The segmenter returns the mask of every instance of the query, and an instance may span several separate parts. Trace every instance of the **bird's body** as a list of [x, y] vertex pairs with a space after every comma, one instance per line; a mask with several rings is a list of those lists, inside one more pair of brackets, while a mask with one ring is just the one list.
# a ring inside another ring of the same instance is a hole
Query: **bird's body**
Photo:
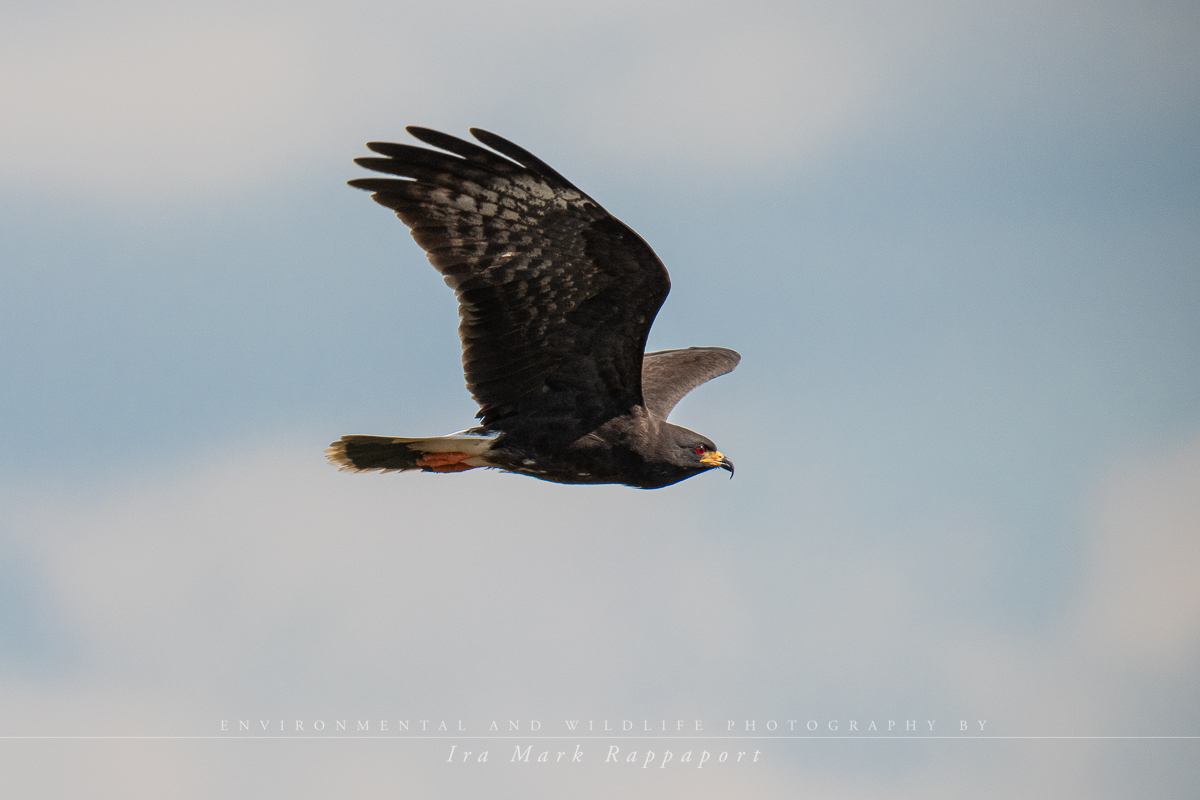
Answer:
[[651, 325], [671, 286], [664, 265], [640, 237], [539, 159], [498, 136], [474, 128], [471, 134], [497, 152], [435, 131], [410, 126], [412, 136], [454, 155], [410, 145], [371, 143], [368, 148], [387, 157], [356, 159], [361, 166], [402, 177], [356, 179], [350, 185], [372, 191], [374, 200], [394, 210], [459, 297], [464, 369], [468, 386], [480, 406], [480, 427], [449, 436], [424, 439], [346, 435], [327, 450], [331, 462], [351, 471], [419, 469], [444, 472], [489, 466], [561, 483], [620, 483], [647, 489], [666, 486], [714, 467], [733, 468], [709, 439], [665, 421], [672, 407], [692, 388], [735, 367], [741, 356], [725, 348], [695, 348], [643, 353]]

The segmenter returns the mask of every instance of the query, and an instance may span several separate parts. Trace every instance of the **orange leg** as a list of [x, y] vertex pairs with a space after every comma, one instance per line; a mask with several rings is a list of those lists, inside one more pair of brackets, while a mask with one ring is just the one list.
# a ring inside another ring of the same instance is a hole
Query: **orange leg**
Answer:
[[476, 456], [472, 454], [457, 452], [447, 452], [443, 453], [425, 453], [416, 461], [417, 465], [428, 471], [447, 473], [465, 471], [476, 467], [460, 463]]

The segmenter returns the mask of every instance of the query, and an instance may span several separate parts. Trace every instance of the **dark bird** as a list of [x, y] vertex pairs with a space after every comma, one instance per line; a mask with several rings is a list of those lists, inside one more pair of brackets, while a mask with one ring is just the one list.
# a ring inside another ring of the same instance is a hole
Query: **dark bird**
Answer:
[[491, 150], [437, 131], [408, 126], [411, 136], [446, 153], [411, 145], [375, 142], [366, 146], [380, 156], [354, 159], [360, 166], [400, 178], [367, 177], [348, 181], [351, 186], [372, 192], [373, 200], [394, 211], [458, 297], [464, 370], [468, 388], [479, 405], [480, 426], [449, 436], [422, 438], [348, 435], [327, 448], [328, 460], [345, 471], [412, 470], [451, 472], [490, 466], [558, 483], [583, 484], [618, 483], [646, 489], [667, 486], [718, 466], [733, 474], [733, 464], [707, 437], [665, 421], [671, 410], [692, 388], [734, 369], [741, 357], [733, 350], [708, 346], [644, 353], [651, 325], [671, 286], [666, 268], [649, 246], [635, 233], [537, 157], [501, 137], [477, 128], [469, 132]]

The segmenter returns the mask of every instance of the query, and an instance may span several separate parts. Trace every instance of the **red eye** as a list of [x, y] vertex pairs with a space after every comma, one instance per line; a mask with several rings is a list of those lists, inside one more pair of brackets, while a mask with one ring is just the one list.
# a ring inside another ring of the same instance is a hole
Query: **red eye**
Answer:
[[702, 455], [707, 452], [707, 448], [703, 445], [699, 445], [695, 447], [695, 451], [698, 455]]

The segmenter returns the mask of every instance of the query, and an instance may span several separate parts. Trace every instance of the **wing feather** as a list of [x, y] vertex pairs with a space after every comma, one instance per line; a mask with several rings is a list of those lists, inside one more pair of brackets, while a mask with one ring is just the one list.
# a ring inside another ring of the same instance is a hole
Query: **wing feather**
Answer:
[[541, 160], [495, 134], [472, 128], [473, 135], [496, 152], [434, 130], [410, 127], [411, 135], [446, 152], [408, 145], [373, 142], [367, 147], [382, 156], [355, 159], [363, 167], [399, 178], [359, 178], [349, 184], [373, 193], [374, 200], [395, 211], [459, 298], [464, 371], [485, 428], [510, 431], [534, 419], [542, 427], [558, 425], [560, 437], [578, 436], [642, 403], [643, 354], [648, 331], [671, 286], [665, 267], [642, 239]]
[[645, 406], [658, 420], [665, 420], [675, 406], [686, 394], [707, 381], [732, 371], [740, 361], [740, 354], [730, 349], [714, 347], [692, 347], [688, 348], [645, 353], [642, 369], [642, 386]]

